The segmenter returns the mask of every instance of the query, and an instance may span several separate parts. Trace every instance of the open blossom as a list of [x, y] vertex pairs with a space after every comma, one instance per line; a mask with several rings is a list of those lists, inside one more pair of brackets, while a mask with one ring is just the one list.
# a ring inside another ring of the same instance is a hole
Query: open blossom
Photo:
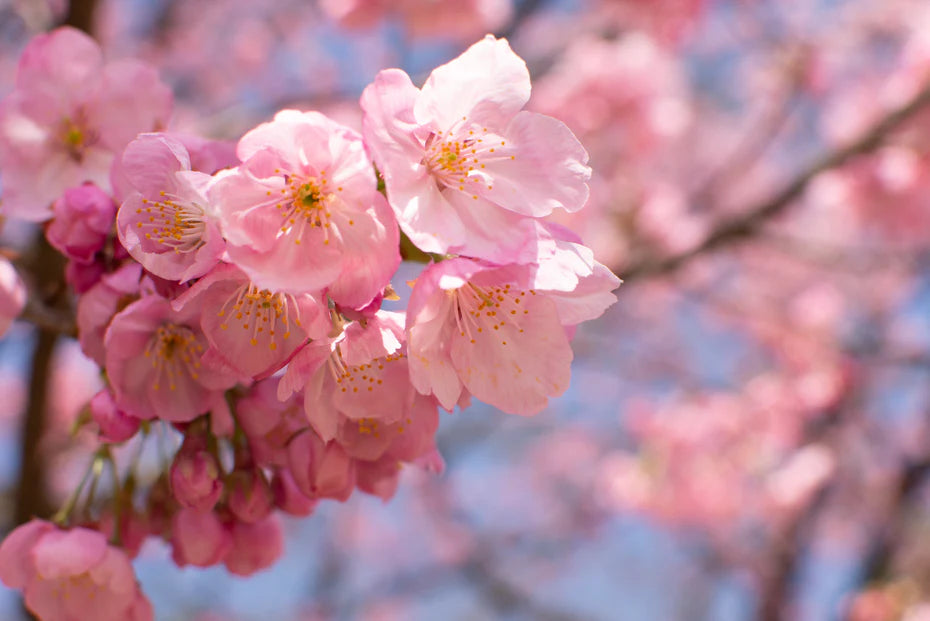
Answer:
[[138, 263], [130, 262], [111, 274], [103, 276], [79, 298], [77, 308], [78, 339], [83, 353], [103, 367], [105, 361], [104, 335], [113, 316], [138, 298], [140, 290], [140, 280], [142, 276], [142, 270]]
[[211, 194], [219, 211], [231, 261], [244, 270], [258, 287], [296, 293], [326, 291], [336, 303], [352, 308], [363, 308], [385, 288], [399, 263], [397, 224], [382, 195], [378, 193], [374, 172], [357, 133], [315, 112], [284, 110], [271, 121], [249, 131], [239, 142], [237, 155], [244, 161], [238, 170], [221, 175]]
[[391, 463], [412, 462], [434, 449], [433, 438], [438, 427], [438, 416], [435, 398], [417, 392], [410, 382], [406, 355], [403, 345], [403, 315], [381, 311], [364, 321], [350, 323], [337, 340], [312, 343], [296, 355], [278, 386], [279, 396], [286, 398], [295, 390], [301, 390], [306, 416], [317, 437], [324, 442], [334, 441], [347, 455], [359, 464], [384, 459]]
[[109, 174], [114, 158], [137, 133], [155, 130], [166, 125], [172, 104], [171, 92], [159, 79], [153, 68], [136, 61], [121, 61], [104, 64], [100, 48], [90, 37], [72, 28], [64, 27], [33, 39], [24, 51], [19, 63], [14, 91], [0, 103], [0, 168], [3, 172], [3, 210], [6, 215], [36, 221], [46, 220], [52, 215], [51, 204], [65, 189], [89, 181], [109, 190]]
[[407, 314], [408, 348], [412, 382], [422, 393], [435, 395], [444, 408], [451, 409], [466, 392], [509, 413], [534, 414], [546, 406], [549, 397], [560, 395], [568, 386], [572, 356], [567, 327], [600, 315], [616, 298], [611, 292], [620, 281], [594, 259], [590, 251], [576, 243], [550, 240], [540, 245], [539, 266], [495, 266], [464, 258], [448, 260], [429, 266], [416, 282]]
[[266, 376], [283, 366], [299, 347], [310, 338], [323, 338], [330, 330], [329, 311], [313, 296], [306, 293], [295, 294], [264, 289], [255, 285], [243, 271], [233, 265], [221, 264], [172, 303], [176, 309], [195, 308], [201, 312], [200, 324], [210, 345], [210, 356], [246, 378]]
[[188, 308], [183, 312], [173, 311], [169, 302], [157, 295], [148, 295], [131, 304], [114, 317], [107, 331], [105, 341], [107, 374], [118, 406], [130, 415], [145, 419], [157, 418], [178, 422], [189, 421], [211, 409], [222, 396], [223, 390], [234, 384], [234, 378], [227, 373], [205, 367], [200, 360], [207, 347], [206, 339], [199, 327], [199, 309]]
[[26, 607], [44, 621], [72, 621], [76, 619], [93, 619], [101, 621], [151, 621], [153, 611], [136, 583], [131, 564], [123, 551], [108, 545], [106, 537], [99, 532], [83, 528], [62, 530], [45, 521], [33, 520], [12, 532], [0, 546], [0, 580], [9, 587], [23, 590]]
[[181, 141], [167, 134], [143, 134], [127, 146], [122, 157], [122, 172], [134, 190], [125, 198], [117, 217], [119, 238], [129, 253], [149, 271], [159, 277], [183, 282], [204, 275], [218, 263], [225, 246], [207, 197], [207, 191], [214, 178], [206, 173], [192, 170], [190, 155]]
[[521, 110], [530, 96], [530, 78], [525, 63], [513, 53], [506, 41], [487, 36], [451, 62], [434, 70], [421, 90], [415, 87], [406, 73], [397, 69], [383, 70], [362, 95], [365, 140], [385, 181], [388, 199], [405, 233], [418, 247], [428, 252], [462, 254], [499, 262], [528, 262], [534, 259], [537, 228], [531, 219], [548, 215], [557, 208], [575, 212], [587, 201], [589, 171], [586, 152], [565, 124], [550, 117]]

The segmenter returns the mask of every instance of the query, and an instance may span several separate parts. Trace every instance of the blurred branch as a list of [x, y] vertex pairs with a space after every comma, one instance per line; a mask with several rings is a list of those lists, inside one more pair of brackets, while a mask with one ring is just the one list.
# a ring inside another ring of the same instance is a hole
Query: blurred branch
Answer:
[[[760, 597], [759, 620], [764, 621], [794, 620], [796, 612], [793, 608], [793, 587], [796, 583], [798, 569], [807, 545], [815, 536], [817, 520], [837, 483], [836, 473], [824, 482], [782, 532], [778, 533], [772, 547], [772, 565], [764, 580]], [[843, 400], [825, 412], [823, 416], [808, 422], [805, 426], [801, 446], [824, 442], [835, 445], [842, 442], [844, 425], [854, 418], [855, 407], [854, 396], [852, 392], [846, 394]], [[833, 446], [834, 453], [842, 455], [842, 450], [837, 446]]]
[[[47, 476], [45, 461], [39, 451], [39, 445], [46, 426], [52, 360], [59, 330], [37, 326], [35, 346], [29, 373], [28, 401], [20, 437], [21, 454], [19, 476], [15, 498], [14, 522], [18, 525], [35, 517], [47, 517], [51, 512], [46, 486]], [[63, 271], [63, 257], [45, 241], [44, 234], [38, 233], [30, 254], [24, 259], [24, 264], [31, 267], [29, 271], [35, 282], [29, 298], [44, 307], [61, 309], [67, 302], [67, 291], [64, 286]]]
[[518, 4], [510, 21], [504, 28], [495, 35], [499, 38], [510, 38], [516, 33], [526, 20], [530, 17], [544, 4], [546, 0], [525, 0]]
[[94, 15], [97, 4], [97, 0], [70, 0], [68, 10], [64, 20], [63, 25], [68, 25], [92, 35], [93, 27]]
[[756, 125], [736, 146], [731, 153], [702, 180], [692, 194], [688, 201], [704, 210], [714, 202], [720, 187], [726, 185], [736, 176], [746, 174], [766, 152], [791, 117], [795, 108], [798, 85], [798, 81], [795, 77], [776, 103], [770, 106], [764, 116]]
[[930, 103], [930, 83], [928, 83], [909, 101], [880, 120], [854, 142], [823, 157], [799, 174], [772, 198], [753, 207], [741, 214], [719, 224], [701, 243], [688, 250], [662, 258], [645, 260], [615, 271], [627, 282], [646, 277], [660, 275], [675, 271], [694, 258], [751, 236], [763, 225], [789, 207], [805, 190], [810, 182], [821, 173], [840, 166], [855, 156], [867, 153], [877, 148], [888, 135]]
[[884, 525], [875, 533], [873, 545], [866, 559], [863, 570], [863, 584], [888, 580], [895, 551], [899, 548], [905, 528], [908, 514], [914, 502], [914, 498], [930, 471], [930, 457], [907, 464], [902, 473], [890, 504], [893, 511]]

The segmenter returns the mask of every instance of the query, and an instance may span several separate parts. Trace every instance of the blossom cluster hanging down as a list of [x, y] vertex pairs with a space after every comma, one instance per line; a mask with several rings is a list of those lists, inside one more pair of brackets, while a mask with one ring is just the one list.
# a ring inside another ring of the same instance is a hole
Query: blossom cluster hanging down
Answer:
[[[0, 546], [0, 580], [25, 592], [26, 605], [43, 619], [151, 620], [151, 608], [132, 576], [129, 561], [147, 536], [166, 539], [178, 565], [225, 565], [233, 574], [248, 575], [273, 563], [284, 546], [276, 514], [308, 515], [321, 499], [346, 500], [356, 489], [388, 499], [394, 494], [403, 463], [438, 471], [443, 467], [434, 442], [440, 411], [467, 407], [473, 397], [513, 414], [536, 414], [569, 386], [573, 329], [613, 304], [618, 281], [571, 232], [545, 220], [554, 210], [579, 211], [588, 199], [586, 151], [561, 121], [522, 109], [530, 97], [530, 73], [505, 40], [488, 36], [433, 72], [419, 90], [400, 69], [383, 70], [362, 94], [363, 124], [359, 132], [314, 111], [283, 110], [232, 145], [168, 131], [172, 96], [151, 68], [132, 61], [105, 63], [97, 44], [77, 30], [63, 28], [36, 38], [22, 55], [14, 91], [0, 105], [0, 160], [6, 217], [45, 222], [46, 239], [68, 259], [67, 278], [76, 295], [76, 320], [81, 348], [105, 372], [106, 386], [87, 406], [102, 443], [88, 472], [95, 484], [85, 493], [83, 482], [52, 522], [35, 520], [17, 529]], [[182, 438], [169, 464], [145, 486], [134, 462], [118, 477], [114, 453], [170, 427]], [[382, 309], [384, 299], [397, 299], [390, 282], [402, 260], [401, 249], [414, 247], [427, 260], [412, 288], [406, 313]], [[24, 303], [23, 285], [9, 269], [0, 302], [6, 318], [17, 315]], [[104, 503], [93, 498], [102, 463], [111, 465], [115, 483]]]

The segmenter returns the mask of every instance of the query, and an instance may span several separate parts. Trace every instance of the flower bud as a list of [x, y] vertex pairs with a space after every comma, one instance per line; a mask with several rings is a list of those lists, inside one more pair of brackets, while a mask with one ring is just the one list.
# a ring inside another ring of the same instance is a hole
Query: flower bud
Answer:
[[232, 547], [233, 543], [232, 536], [216, 514], [212, 512], [200, 512], [191, 508], [184, 508], [176, 513], [173, 520], [171, 538], [173, 559], [180, 567], [188, 564], [203, 567], [215, 565], [223, 560]]
[[276, 506], [287, 514], [295, 516], [307, 516], [311, 514], [319, 501], [309, 498], [301, 492], [294, 481], [293, 477], [288, 470], [277, 470], [274, 475], [271, 484]]
[[94, 421], [99, 426], [100, 439], [107, 443], [121, 443], [131, 438], [139, 430], [140, 420], [129, 416], [118, 408], [109, 390], [103, 389], [92, 398], [89, 405], [91, 414]]
[[177, 454], [170, 470], [171, 491], [177, 501], [182, 505], [200, 512], [206, 512], [212, 510], [222, 494], [223, 488], [220, 466], [215, 456], [205, 450], [198, 448], [193, 448], [190, 443], [185, 442]]
[[274, 499], [271, 489], [262, 471], [258, 469], [233, 471], [228, 480], [229, 492], [228, 503], [230, 511], [240, 520], [247, 523], [254, 523], [266, 517], [272, 511]]
[[93, 262], [94, 255], [103, 248], [114, 222], [116, 214], [116, 207], [109, 195], [93, 184], [87, 184], [69, 189], [53, 204], [54, 217], [46, 232], [49, 243], [74, 262], [87, 265]]
[[233, 522], [231, 529], [233, 545], [224, 559], [225, 565], [231, 573], [242, 576], [247, 576], [271, 566], [280, 556], [283, 551], [283, 533], [279, 520], [273, 515], [269, 515], [264, 519], [255, 523]]

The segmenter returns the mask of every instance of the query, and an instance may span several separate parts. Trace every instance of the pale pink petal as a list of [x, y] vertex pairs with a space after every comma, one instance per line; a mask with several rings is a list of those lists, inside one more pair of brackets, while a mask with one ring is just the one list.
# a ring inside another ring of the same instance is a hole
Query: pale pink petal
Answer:
[[420, 124], [434, 124], [438, 129], [446, 130], [461, 122], [465, 118], [475, 123], [499, 127], [504, 126], [530, 99], [530, 77], [524, 61], [514, 54], [506, 39], [496, 39], [489, 34], [454, 60], [435, 69], [424, 85], [414, 107], [414, 116]]

